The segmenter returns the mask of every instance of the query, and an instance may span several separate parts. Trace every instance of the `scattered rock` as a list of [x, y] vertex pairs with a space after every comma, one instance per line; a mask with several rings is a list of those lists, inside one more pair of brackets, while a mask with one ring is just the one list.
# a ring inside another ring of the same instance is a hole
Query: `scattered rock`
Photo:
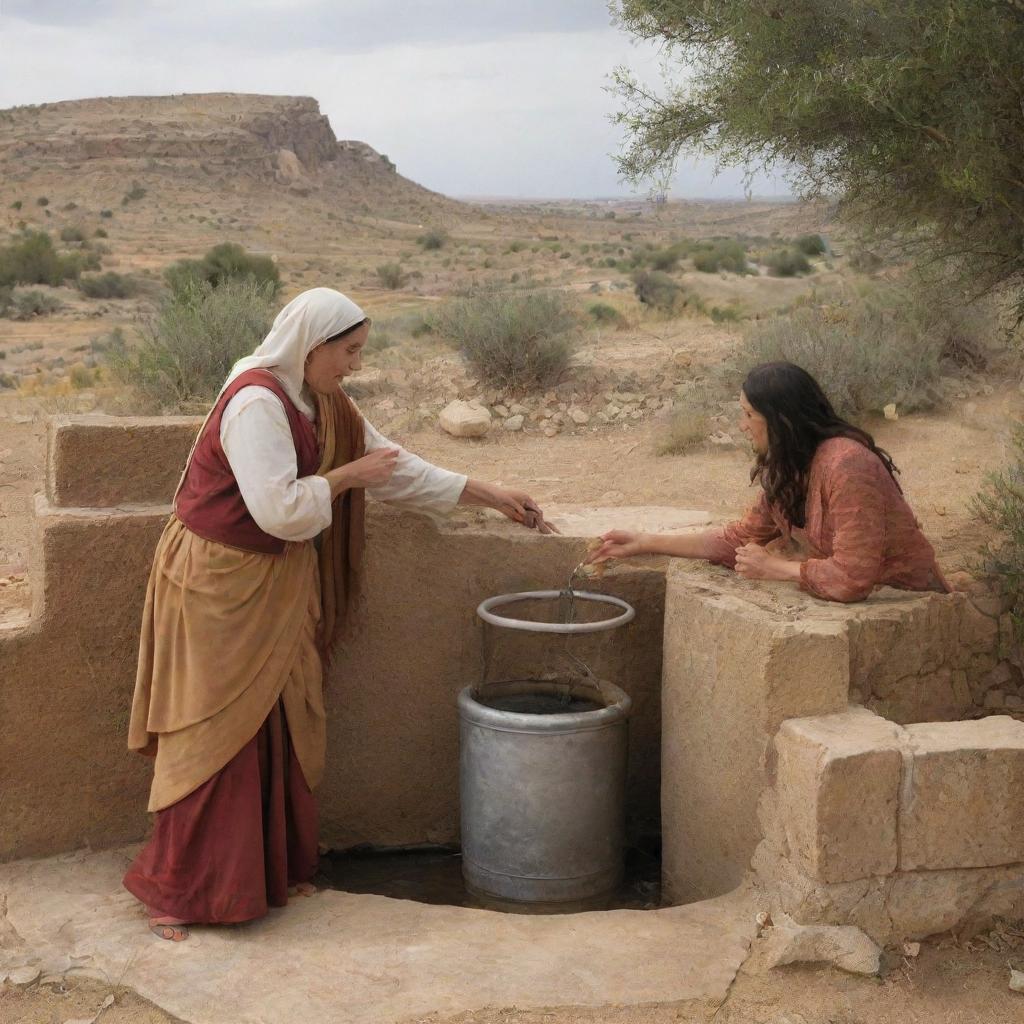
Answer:
[[551, 438], [556, 437], [560, 432], [555, 428], [550, 426], [546, 426], [543, 430], [544, 437]]
[[731, 435], [722, 431], [718, 431], [710, 435], [708, 439], [713, 444], [724, 447], [735, 447], [735, 440]]
[[571, 409], [569, 414], [574, 423], [581, 426], [586, 424], [590, 421], [590, 416], [586, 412], [576, 406], [575, 408]]
[[487, 409], [473, 406], [465, 402], [456, 400], [452, 402], [443, 409], [439, 417], [439, 424], [447, 433], [457, 437], [482, 437], [488, 433], [491, 423], [491, 415]]
[[1024, 971], [1011, 969], [1010, 974], [1009, 987], [1011, 991], [1024, 994]]
[[523, 415], [514, 415], [516, 416], [511, 416], [505, 420], [503, 425], [506, 430], [513, 431], [520, 431], [522, 428], [524, 423], [524, 419]]
[[494, 407], [494, 412], [498, 415], [504, 418], [510, 416], [510, 410], [505, 405], [501, 404], [496, 404]]
[[903, 945], [903, 951], [904, 955], [911, 958], [915, 958], [919, 955], [921, 947], [921, 942], [905, 942]]
[[894, 421], [899, 418], [897, 408], [894, 403], [889, 403], [883, 409], [883, 414], [886, 420]]
[[510, 413], [513, 415], [521, 415], [525, 416], [529, 413], [529, 409], [521, 404], [515, 403], [510, 406]]
[[783, 913], [770, 929], [765, 930], [765, 944], [761, 961], [764, 968], [769, 969], [793, 963], [829, 963], [847, 972], [864, 975], [877, 975], [881, 967], [882, 949], [859, 928], [852, 926], [799, 925]]

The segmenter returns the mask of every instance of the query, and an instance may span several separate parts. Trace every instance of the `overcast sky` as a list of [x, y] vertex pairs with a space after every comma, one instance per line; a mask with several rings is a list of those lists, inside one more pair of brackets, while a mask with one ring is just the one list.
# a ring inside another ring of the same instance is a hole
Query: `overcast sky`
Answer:
[[[653, 47], [635, 45], [611, 20], [602, 0], [207, 0], [0, 0], [0, 107], [89, 97], [226, 91], [315, 96], [339, 138], [363, 140], [395, 161], [401, 173], [432, 189], [454, 196], [590, 197], [630, 194], [630, 187], [619, 182], [613, 155], [621, 143], [620, 130], [608, 120], [618, 101], [604, 89], [615, 66], [625, 63], [648, 81], [657, 81], [659, 63]], [[711, 162], [683, 162], [674, 182], [674, 194], [692, 198], [743, 195], [743, 173], [735, 168], [714, 176]], [[751, 188], [758, 195], [786, 195], [784, 180], [758, 174]]]

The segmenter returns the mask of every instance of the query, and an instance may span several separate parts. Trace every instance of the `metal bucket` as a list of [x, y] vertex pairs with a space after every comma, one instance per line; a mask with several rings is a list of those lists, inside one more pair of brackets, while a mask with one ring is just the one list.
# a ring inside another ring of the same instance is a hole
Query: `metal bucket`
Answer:
[[567, 910], [596, 908], [606, 902], [622, 880], [625, 795], [630, 698], [618, 686], [592, 679], [567, 682], [519, 680], [464, 688], [459, 697], [461, 738], [460, 769], [463, 878], [469, 891], [487, 905], [532, 904], [531, 909]]

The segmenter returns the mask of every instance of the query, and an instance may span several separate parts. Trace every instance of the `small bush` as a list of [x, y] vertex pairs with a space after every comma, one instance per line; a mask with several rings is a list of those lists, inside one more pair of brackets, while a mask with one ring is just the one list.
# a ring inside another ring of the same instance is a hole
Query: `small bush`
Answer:
[[94, 233], [94, 237], [104, 239], [108, 237], [108, 233], [105, 229], [101, 228], [97, 228]]
[[895, 403], [902, 412], [932, 407], [941, 399], [936, 386], [952, 344], [983, 346], [982, 339], [989, 328], [984, 319], [964, 311], [959, 302], [942, 303], [933, 295], [892, 289], [837, 307], [803, 307], [751, 328], [738, 354], [738, 375], [759, 363], [783, 359], [801, 365], [817, 379], [841, 415], [852, 417], [882, 410], [886, 404]]
[[67, 243], [80, 243], [85, 241], [86, 237], [81, 228], [69, 226], [62, 229], [60, 233], [60, 240]]
[[772, 276], [783, 277], [793, 277], [812, 272], [812, 268], [806, 256], [802, 253], [793, 249], [778, 249], [766, 254], [764, 262]]
[[23, 206], [22, 200], [17, 200], [11, 203], [11, 208], [15, 210], [21, 210]]
[[823, 255], [826, 251], [826, 245], [820, 234], [807, 234], [799, 237], [793, 243], [795, 249], [807, 256]]
[[666, 272], [676, 269], [681, 255], [680, 251], [675, 246], [660, 250], [656, 250], [650, 254], [647, 261], [653, 270]]
[[176, 262], [166, 269], [165, 278], [173, 293], [182, 294], [189, 291], [195, 284], [205, 282], [216, 288], [228, 281], [249, 277], [255, 280], [258, 284], [270, 287], [275, 296], [281, 286], [280, 273], [274, 261], [269, 257], [249, 253], [238, 243], [222, 243], [213, 247], [199, 260], [184, 260]]
[[694, 266], [697, 271], [707, 273], [730, 272], [738, 274], [746, 274], [751, 272], [747, 259], [746, 249], [742, 243], [732, 240], [722, 240], [709, 243], [699, 243], [692, 250]]
[[376, 274], [380, 282], [383, 287], [392, 290], [396, 290], [401, 288], [406, 284], [407, 280], [406, 275], [401, 265], [397, 263], [388, 263], [376, 267]]
[[100, 217], [106, 219], [113, 218], [113, 211], [109, 209], [102, 209], [100, 212]]
[[14, 291], [6, 314], [10, 319], [19, 320], [27, 320], [37, 316], [51, 315], [62, 307], [60, 301], [54, 297], [38, 290], [25, 290], [23, 291]]
[[478, 376], [492, 386], [510, 389], [541, 389], [557, 382], [568, 367], [578, 336], [578, 319], [572, 300], [566, 293], [551, 291], [528, 293], [483, 289], [463, 296], [447, 300], [435, 315], [435, 330], [454, 344]]
[[16, 284], [40, 284], [57, 285], [69, 278], [76, 278], [87, 266], [90, 259], [97, 259], [93, 254], [75, 253], [62, 254], [58, 253], [49, 234], [39, 231], [25, 231], [6, 246], [0, 247], [0, 286], [10, 286]]
[[70, 201], [61, 208], [63, 212], [69, 212], [77, 209], [77, 205], [74, 201]]
[[72, 388], [79, 390], [90, 387], [95, 383], [96, 375], [95, 371], [84, 364], [80, 362], [73, 365], [70, 369], [69, 374], [69, 378]]
[[703, 444], [706, 440], [712, 428], [710, 397], [705, 391], [696, 390], [679, 396], [668, 423], [656, 445], [656, 453], [661, 456], [682, 454]]
[[442, 249], [450, 240], [448, 233], [443, 228], [430, 228], [422, 235], [417, 238], [417, 243], [426, 251]]
[[588, 308], [588, 313], [594, 322], [598, 324], [618, 328], [626, 327], [626, 318], [617, 308], [607, 303], [592, 303]]
[[36, 199], [36, 201], [38, 206], [43, 207], [47, 207], [49, 204], [49, 198], [44, 196], [43, 196]]
[[89, 276], [83, 274], [79, 279], [78, 286], [82, 293], [89, 298], [100, 298], [105, 299], [130, 297], [136, 293], [138, 289], [136, 281], [130, 277], [111, 271], [102, 274]]
[[739, 309], [734, 306], [720, 307], [714, 306], [709, 310], [709, 315], [714, 323], [736, 322], [740, 320], [742, 315]]
[[982, 547], [978, 568], [995, 579], [1002, 597], [1008, 605], [1016, 644], [1024, 642], [1024, 427], [1018, 425], [1013, 432], [1010, 463], [1005, 469], [988, 477], [982, 490], [972, 499], [971, 512], [977, 518], [997, 534]]
[[849, 267], [856, 272], [870, 275], [876, 273], [884, 264], [884, 260], [874, 252], [867, 249], [861, 249], [852, 251], [848, 259]]
[[210, 281], [197, 281], [168, 296], [157, 313], [141, 330], [137, 345], [130, 347], [110, 337], [106, 353], [115, 375], [160, 408], [171, 409], [212, 400], [233, 364], [241, 357], [250, 353], [265, 337], [273, 318], [274, 287], [271, 282], [258, 282], [251, 274], [241, 278], [227, 279], [215, 287]]
[[703, 308], [701, 300], [675, 281], [667, 274], [657, 271], [640, 270], [633, 273], [632, 280], [636, 297], [643, 304], [664, 313], [677, 313], [686, 309], [699, 310]]

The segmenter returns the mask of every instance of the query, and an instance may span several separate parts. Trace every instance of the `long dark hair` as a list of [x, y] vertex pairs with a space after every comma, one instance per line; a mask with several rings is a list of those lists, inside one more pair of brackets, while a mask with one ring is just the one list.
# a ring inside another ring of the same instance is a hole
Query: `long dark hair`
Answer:
[[749, 372], [742, 386], [747, 402], [767, 420], [768, 451], [758, 454], [750, 479], [760, 481], [770, 505], [776, 506], [795, 527], [805, 526], [805, 505], [810, 464], [819, 445], [829, 438], [846, 437], [861, 443], [879, 458], [896, 484], [897, 469], [888, 453], [876, 445], [872, 436], [839, 416], [818, 383], [807, 371], [791, 363], [779, 361], [759, 365]]

